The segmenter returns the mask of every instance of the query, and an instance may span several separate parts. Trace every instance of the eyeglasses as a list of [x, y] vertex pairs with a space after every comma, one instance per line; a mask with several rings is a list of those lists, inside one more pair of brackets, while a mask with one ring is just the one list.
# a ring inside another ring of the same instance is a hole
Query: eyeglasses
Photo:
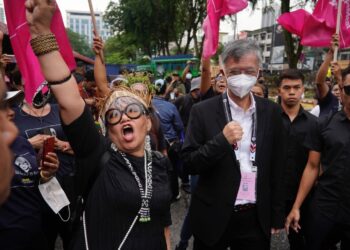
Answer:
[[49, 87], [46, 91], [47, 92], [43, 92], [45, 91], [45, 87], [48, 85], [46, 81], [40, 85], [35, 93], [33, 97], [32, 103], [33, 107], [38, 108], [36, 109], [41, 108], [47, 104], [51, 96], [51, 92]]
[[141, 115], [148, 114], [148, 113], [142, 105], [136, 103], [132, 103], [127, 105], [123, 111], [120, 110], [116, 108], [110, 109], [106, 112], [105, 119], [107, 124], [110, 125], [115, 125], [119, 123], [121, 120], [124, 113], [128, 118], [133, 119], [138, 119]]
[[347, 86], [344, 86], [340, 89], [343, 89], [346, 95], [350, 96], [350, 85], [345, 85]]

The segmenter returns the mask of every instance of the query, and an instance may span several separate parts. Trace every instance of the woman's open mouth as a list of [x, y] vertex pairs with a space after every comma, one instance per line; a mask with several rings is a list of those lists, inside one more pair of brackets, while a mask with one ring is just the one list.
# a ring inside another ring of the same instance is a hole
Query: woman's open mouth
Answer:
[[124, 139], [125, 140], [129, 142], [133, 140], [134, 136], [134, 130], [132, 126], [130, 125], [126, 125], [122, 127], [122, 131]]

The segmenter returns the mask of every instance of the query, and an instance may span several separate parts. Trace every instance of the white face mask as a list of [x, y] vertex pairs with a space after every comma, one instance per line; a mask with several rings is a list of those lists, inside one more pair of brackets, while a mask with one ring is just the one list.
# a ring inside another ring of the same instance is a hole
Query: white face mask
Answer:
[[235, 95], [241, 98], [242, 98], [248, 94], [251, 90], [251, 89], [255, 84], [257, 80], [257, 78], [258, 77], [244, 74], [239, 74], [241, 75], [236, 75], [228, 77], [227, 79], [227, 83], [228, 87], [233, 93]]
[[[69, 215], [68, 217], [70, 217], [70, 213], [69, 206], [70, 203], [66, 195], [56, 178], [57, 177], [53, 177], [51, 180], [45, 183], [38, 186], [40, 192], [42, 196], [51, 209], [53, 210], [55, 214], [58, 214], [61, 209], [67, 206], [68, 206]], [[68, 221], [69, 219], [67, 220], [63, 219], [59, 213], [60, 218], [61, 217], [62, 221]]]
[[191, 73], [187, 73], [186, 75], [186, 79], [190, 80], [191, 78], [192, 80], [192, 74]]

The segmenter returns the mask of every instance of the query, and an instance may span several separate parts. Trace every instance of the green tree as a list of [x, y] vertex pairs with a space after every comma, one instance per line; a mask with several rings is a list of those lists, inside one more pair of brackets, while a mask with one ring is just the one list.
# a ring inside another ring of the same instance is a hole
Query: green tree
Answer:
[[73, 50], [81, 54], [89, 57], [93, 56], [93, 52], [91, 48], [89, 46], [85, 38], [84, 37], [68, 28], [66, 30], [71, 46]]
[[[284, 32], [285, 50], [287, 57], [288, 63], [290, 68], [297, 68], [297, 64], [301, 54], [303, 47], [300, 43], [300, 39], [299, 38], [294, 36], [289, 32], [285, 29]], [[286, 13], [291, 11], [294, 7], [299, 6], [303, 6], [310, 0], [300, 0], [296, 1], [286, 0], [281, 0], [281, 14]], [[260, 0], [249, 0], [252, 4], [254, 8], [258, 2]], [[265, 5], [263, 9], [269, 7], [269, 5]], [[273, 0], [270, 0], [270, 4], [273, 3]], [[266, 0], [262, 1], [266, 2]]]
[[107, 63], [118, 64], [125, 64], [136, 60], [137, 58], [136, 52], [138, 48], [137, 48], [135, 40], [136, 38], [131, 34], [122, 33], [115, 36], [109, 38], [106, 42], [105, 47], [105, 51], [106, 59]]
[[[200, 0], [193, 1], [183, 0], [146, 0], [142, 1], [138, 0], [120, 0], [119, 3], [111, 2], [108, 6], [104, 18], [111, 28], [112, 27], [114, 32], [124, 33], [135, 37], [135, 46], [142, 49], [146, 55], [151, 56], [157, 54], [170, 55], [170, 43], [175, 42], [178, 53], [188, 53], [191, 42], [194, 39], [195, 49], [197, 54], [199, 53], [198, 44], [196, 33], [204, 18], [206, 7], [206, 0]], [[181, 43], [184, 39], [185, 46]]]

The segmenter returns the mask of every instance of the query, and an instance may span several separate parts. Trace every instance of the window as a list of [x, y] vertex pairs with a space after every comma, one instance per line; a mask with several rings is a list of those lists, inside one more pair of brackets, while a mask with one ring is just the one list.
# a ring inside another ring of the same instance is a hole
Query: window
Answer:
[[265, 57], [265, 63], [270, 63], [270, 57]]
[[261, 33], [260, 36], [261, 40], [265, 40], [266, 38], [266, 33]]
[[271, 45], [266, 45], [266, 50], [267, 52], [271, 51]]
[[254, 34], [254, 40], [257, 40], [255, 41], [259, 40], [259, 37], [257, 33], [255, 36]]
[[267, 39], [271, 39], [272, 35], [273, 34], [269, 33], [267, 35]]

